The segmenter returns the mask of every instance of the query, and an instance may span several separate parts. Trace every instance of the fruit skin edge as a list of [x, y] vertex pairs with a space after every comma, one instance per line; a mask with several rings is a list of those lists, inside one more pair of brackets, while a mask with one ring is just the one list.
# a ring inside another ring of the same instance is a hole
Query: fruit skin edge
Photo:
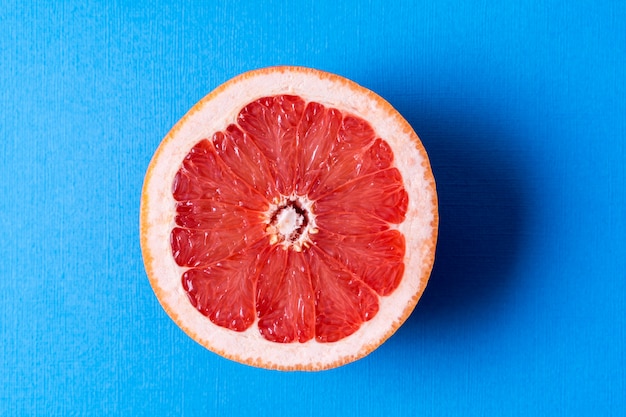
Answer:
[[[223, 83], [199, 101], [176, 123], [157, 148], [148, 167], [142, 190], [140, 213], [140, 225], [141, 247], [147, 274], [154, 292], [162, 307], [174, 322], [190, 337], [198, 343], [216, 354], [237, 362], [266, 369], [312, 371], [332, 369], [363, 358], [380, 346], [397, 331], [413, 311], [424, 291], [432, 271], [438, 234], [438, 204], [435, 181], [427, 154], [419, 138], [407, 121], [386, 100], [369, 90], [344, 77], [305, 67], [278, 66], [263, 68], [246, 72]], [[343, 84], [352, 90], [356, 90], [375, 102], [387, 116], [392, 118], [410, 138], [421, 157], [421, 164], [431, 199], [430, 203], [432, 219], [430, 225], [430, 237], [424, 241], [420, 251], [427, 256], [422, 258], [421, 274], [418, 281], [419, 285], [400, 315], [378, 339], [362, 345], [356, 353], [342, 356], [331, 362], [319, 362], [310, 361], [293, 365], [278, 364], [261, 358], [244, 357], [217, 348], [208, 340], [201, 337], [188, 327], [171, 306], [165, 303], [166, 293], [159, 285], [154, 271], [152, 267], [154, 259], [148, 248], [147, 237], [149, 206], [147, 188], [152, 179], [154, 161], [158, 160], [165, 147], [187, 123], [189, 119], [207, 103], [235, 84], [263, 73], [286, 73], [298, 72], [312, 73], [322, 80], [326, 79]]]

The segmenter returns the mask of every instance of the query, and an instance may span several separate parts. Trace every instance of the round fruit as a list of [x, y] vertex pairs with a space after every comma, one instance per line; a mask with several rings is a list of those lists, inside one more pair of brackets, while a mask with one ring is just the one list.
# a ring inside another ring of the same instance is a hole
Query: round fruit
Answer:
[[319, 370], [339, 366], [367, 355], [392, 335], [412, 312], [427, 283], [434, 259], [438, 222], [436, 187], [426, 152], [411, 127], [390, 104], [372, 92], [340, 76], [302, 67], [274, 67], [244, 73], [219, 87], [193, 107], [161, 142], [148, 168], [142, 193], [140, 221], [142, 251], [148, 277], [159, 301], [174, 321], [191, 337], [210, 350], [231, 359], [251, 365], [282, 370]]

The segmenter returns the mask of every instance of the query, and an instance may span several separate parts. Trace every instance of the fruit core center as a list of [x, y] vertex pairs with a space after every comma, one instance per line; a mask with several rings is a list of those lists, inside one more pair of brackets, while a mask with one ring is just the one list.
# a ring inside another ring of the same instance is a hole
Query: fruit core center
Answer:
[[317, 233], [315, 225], [315, 219], [312, 209], [313, 202], [302, 196], [295, 196], [284, 197], [273, 203], [267, 213], [267, 223], [266, 232], [268, 233], [271, 244], [281, 243], [285, 249], [291, 248], [297, 251], [301, 251], [304, 247], [308, 247], [311, 242], [310, 235]]

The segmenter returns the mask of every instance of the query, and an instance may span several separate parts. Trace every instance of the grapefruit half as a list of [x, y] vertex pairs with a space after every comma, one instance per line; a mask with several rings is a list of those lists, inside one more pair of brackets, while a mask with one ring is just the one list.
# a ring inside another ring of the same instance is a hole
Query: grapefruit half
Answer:
[[215, 353], [248, 365], [281, 370], [321, 370], [339, 366], [366, 356], [392, 335], [412, 312], [428, 281], [434, 259], [438, 225], [438, 209], [435, 183], [425, 148], [407, 121], [383, 98], [345, 78], [311, 68], [278, 66], [247, 72], [223, 84], [196, 104], [164, 138], [148, 166], [141, 197], [140, 222], [141, 247], [147, 274], [155, 294], [166, 312], [191, 338]]

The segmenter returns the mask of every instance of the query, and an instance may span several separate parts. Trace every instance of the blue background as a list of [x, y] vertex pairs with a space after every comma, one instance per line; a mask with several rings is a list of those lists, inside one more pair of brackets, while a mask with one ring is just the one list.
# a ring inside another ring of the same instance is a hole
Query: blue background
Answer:
[[[329, 415], [334, 411], [350, 415], [421, 415], [573, 416], [626, 415], [626, 3], [622, 1], [507, 1], [350, 2], [310, 1], [190, 2], [184, 5], [167, 2], [81, 1], [38, 2], [2, 1], [0, 16], [0, 416], [53, 415], [220, 415]], [[410, 121], [428, 149], [439, 188], [441, 223], [437, 260], [429, 286], [411, 318], [389, 341], [365, 359], [339, 369], [318, 373], [285, 373], [255, 369], [225, 360], [200, 347], [175, 326], [158, 304], [145, 275], [139, 247], [138, 212], [143, 175], [154, 150], [173, 124], [199, 99], [226, 80], [246, 70], [277, 64], [307, 65], [344, 75], [384, 96]]]

